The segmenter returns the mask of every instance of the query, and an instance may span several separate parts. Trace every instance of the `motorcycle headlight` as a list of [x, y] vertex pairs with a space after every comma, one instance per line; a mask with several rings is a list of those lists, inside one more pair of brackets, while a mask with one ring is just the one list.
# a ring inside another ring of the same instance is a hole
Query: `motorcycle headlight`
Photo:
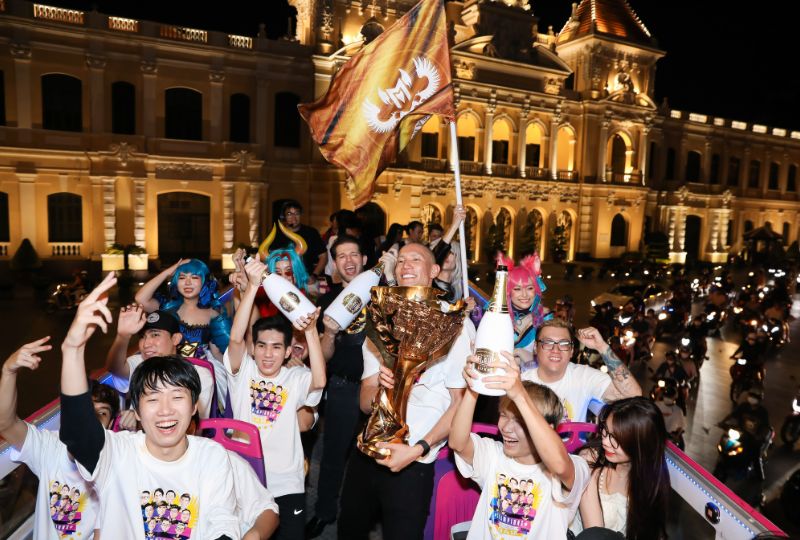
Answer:
[[688, 338], [682, 338], [681, 341], [681, 345], [685, 346], [689, 346], [690, 344], [690, 339]]
[[771, 331], [772, 333], [776, 333], [779, 332], [780, 328], [776, 326], [774, 327], [773, 327]]
[[800, 414], [800, 404], [799, 404], [797, 399], [795, 398], [792, 403], [792, 408], [794, 412]]
[[769, 327], [765, 324], [763, 326], [762, 324], [762, 328], [765, 332], [769, 331]]
[[712, 321], [714, 319], [715, 315], [714, 313], [710, 313], [706, 318], [708, 321]]
[[734, 442], [738, 441], [741, 435], [742, 434], [738, 431], [734, 429], [729, 429], [727, 433], [729, 439]]
[[629, 339], [633, 337], [633, 332], [629, 330], [625, 332], [625, 336]]
[[657, 382], [659, 388], [664, 388], [666, 386], [666, 382], [663, 380], [659, 380], [658, 383]]
[[742, 308], [738, 307], [734, 307], [733, 310], [734, 313], [737, 314], [741, 313], [743, 310]]
[[663, 312], [658, 315], [658, 319], [662, 321], [667, 319], [668, 317], [667, 313]]
[[751, 326], [757, 326], [758, 322], [756, 319], [754, 319], [750, 321]]
[[747, 364], [747, 360], [743, 358], [741, 358], [737, 360], [737, 364], [743, 366]]

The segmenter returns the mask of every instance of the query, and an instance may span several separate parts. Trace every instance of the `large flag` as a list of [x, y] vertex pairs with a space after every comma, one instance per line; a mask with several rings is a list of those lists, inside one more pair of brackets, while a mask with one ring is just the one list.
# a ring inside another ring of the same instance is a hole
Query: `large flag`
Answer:
[[393, 25], [351, 58], [338, 71], [325, 95], [314, 103], [298, 105], [300, 113], [309, 125], [314, 140], [327, 160], [346, 169], [349, 174], [348, 193], [356, 208], [370, 201], [376, 178], [397, 156], [432, 114], [442, 115], [452, 120], [454, 116], [453, 95], [444, 0], [422, 0]]

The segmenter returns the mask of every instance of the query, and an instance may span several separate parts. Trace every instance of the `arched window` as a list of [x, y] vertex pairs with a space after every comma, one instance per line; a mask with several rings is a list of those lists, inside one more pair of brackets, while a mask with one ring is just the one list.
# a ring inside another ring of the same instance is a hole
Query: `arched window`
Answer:
[[82, 196], [70, 193], [63, 192], [47, 195], [48, 219], [48, 242], [82, 242]]
[[569, 126], [563, 126], [557, 130], [557, 141], [556, 145], [557, 159], [557, 170], [562, 171], [570, 171], [574, 170], [575, 156], [575, 150], [576, 136], [574, 131]]
[[426, 158], [438, 158], [439, 130], [439, 119], [435, 116], [431, 116], [423, 126], [421, 135], [421, 157]]
[[533, 167], [541, 167], [541, 162], [542, 154], [541, 150], [542, 138], [542, 131], [540, 125], [533, 123], [528, 125], [526, 132], [525, 158], [526, 166]]
[[71, 76], [60, 74], [49, 74], [41, 76], [42, 102], [42, 128], [52, 130], [73, 131], [78, 132], [82, 131], [82, 83], [80, 79]]
[[300, 148], [301, 119], [297, 109], [300, 99], [298, 95], [288, 92], [280, 92], [275, 95], [275, 113], [274, 136], [274, 145], [279, 147]]
[[134, 85], [124, 81], [118, 81], [111, 84], [112, 133], [119, 134], [127, 134], [131, 135], [135, 134], [136, 105], [136, 94]]
[[623, 216], [617, 213], [612, 220], [611, 227], [610, 243], [611, 247], [625, 247], [627, 244], [627, 224]]
[[739, 183], [740, 170], [741, 164], [741, 160], [736, 157], [730, 157], [729, 160], [728, 172], [727, 183], [728, 186], [737, 186]]
[[688, 182], [699, 182], [701, 177], [700, 173], [701, 169], [701, 153], [694, 151], [688, 151], [687, 156], [685, 174], [685, 180]]
[[610, 142], [610, 157], [609, 164], [612, 172], [621, 173], [627, 172], [626, 168], [627, 164], [627, 143], [619, 133], [613, 135], [612, 139]]
[[0, 192], [0, 242], [10, 242], [10, 226], [9, 215], [8, 194], [4, 192]]
[[666, 162], [666, 170], [665, 172], [666, 176], [665, 180], [673, 180], [675, 176], [675, 168], [676, 154], [675, 149], [671, 147], [667, 149]]
[[503, 164], [508, 164], [510, 157], [509, 146], [510, 148], [510, 128], [508, 122], [502, 118], [494, 122], [492, 133], [492, 163]]
[[748, 188], [758, 188], [760, 181], [760, 166], [761, 164], [759, 160], [751, 160], [749, 167], [748, 184]]
[[709, 175], [709, 184], [720, 184], [720, 154], [713, 154], [711, 158], [710, 170]]
[[787, 181], [787, 192], [796, 192], [797, 188], [796, 184], [797, 170], [797, 165], [791, 164], [788, 170]]
[[770, 163], [768, 183], [768, 190], [779, 190], [779, 175], [780, 165], [775, 162]]
[[233, 142], [246, 143], [250, 143], [250, 98], [246, 94], [238, 93], [230, 95], [230, 127], [229, 140]]
[[457, 120], [457, 133], [459, 160], [468, 161], [476, 161], [475, 148], [477, 128], [474, 118], [469, 114], [463, 114]]
[[170, 88], [165, 91], [165, 137], [171, 139], [196, 140], [202, 140], [202, 94], [192, 89], [186, 88]]

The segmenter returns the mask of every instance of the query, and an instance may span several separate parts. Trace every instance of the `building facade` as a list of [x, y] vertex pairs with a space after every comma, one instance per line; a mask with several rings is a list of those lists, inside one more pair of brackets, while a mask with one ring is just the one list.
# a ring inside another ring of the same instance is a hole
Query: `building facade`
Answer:
[[[0, 2], [0, 142], [0, 258], [10, 258], [25, 237], [43, 258], [98, 260], [111, 244], [139, 245], [153, 258], [169, 262], [185, 255], [217, 260], [240, 244], [257, 244], [273, 219], [272, 202], [291, 196], [304, 203], [304, 221], [323, 228], [333, 210], [350, 207], [344, 172], [325, 163], [296, 112], [296, 105], [323, 94], [336, 70], [369, 38], [398, 19], [414, 2], [401, 0], [289, 0], [298, 12], [290, 39], [239, 36], [10, 0]], [[457, 158], [461, 169], [471, 260], [484, 261], [500, 246], [516, 256], [537, 250], [545, 258], [608, 258], [643, 249], [645, 234], [659, 230], [668, 238], [670, 259], [720, 261], [740, 247], [744, 232], [768, 224], [790, 244], [800, 233], [796, 171], [800, 160], [800, 132], [675, 110], [653, 103], [656, 63], [664, 53], [626, 1], [582, 0], [560, 31], [541, 31], [527, 0], [468, 0], [447, 2], [457, 114], [457, 142], [451, 145], [448, 126], [433, 117], [395, 164], [381, 175], [370, 210], [378, 223], [449, 222], [454, 202], [452, 169]]]

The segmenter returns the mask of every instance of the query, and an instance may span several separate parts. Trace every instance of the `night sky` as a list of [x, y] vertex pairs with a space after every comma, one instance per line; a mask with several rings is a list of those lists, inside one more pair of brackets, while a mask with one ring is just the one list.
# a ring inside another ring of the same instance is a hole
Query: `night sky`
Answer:
[[[760, 11], [751, 4], [746, 7], [730, 2], [643, 0], [629, 0], [632, 6], [667, 55], [657, 63], [656, 103], [667, 97], [671, 108], [792, 129], [800, 129], [800, 107], [796, 105], [800, 92], [800, 75], [794, 55], [798, 49], [795, 36], [798, 31], [795, 20], [786, 13], [788, 4], [766, 1]], [[49, 4], [88, 10], [94, 6], [104, 13], [253, 36], [257, 33], [259, 21], [265, 23], [269, 37], [277, 38], [286, 33], [287, 19], [296, 11], [283, 0], [252, 1], [228, 0], [218, 3], [229, 10], [221, 14], [221, 8], [198, 10], [197, 6], [214, 4], [169, 0], [160, 2], [117, 0], [96, 1], [66, 0], [44, 0]], [[531, 0], [534, 15], [538, 17], [540, 32], [551, 24], [558, 33], [569, 16], [572, 4], [564, 0]]]

